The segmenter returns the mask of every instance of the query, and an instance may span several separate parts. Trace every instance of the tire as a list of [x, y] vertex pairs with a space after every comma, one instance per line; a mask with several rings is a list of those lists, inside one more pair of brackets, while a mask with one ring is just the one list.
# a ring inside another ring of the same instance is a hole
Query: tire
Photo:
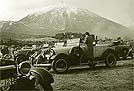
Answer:
[[111, 67], [116, 66], [117, 62], [117, 58], [115, 54], [113, 53], [108, 53], [108, 55], [106, 55], [105, 60], [105, 62], [106, 66]]
[[[53, 70], [57, 73], [65, 73], [69, 68], [68, 61], [67, 63], [67, 58], [65, 57], [57, 57], [59, 58], [55, 58], [57, 59], [53, 61], [52, 64]], [[58, 67], [58, 68], [57, 69], [57, 67]], [[62, 67], [62, 68], [61, 69], [61, 67]]]

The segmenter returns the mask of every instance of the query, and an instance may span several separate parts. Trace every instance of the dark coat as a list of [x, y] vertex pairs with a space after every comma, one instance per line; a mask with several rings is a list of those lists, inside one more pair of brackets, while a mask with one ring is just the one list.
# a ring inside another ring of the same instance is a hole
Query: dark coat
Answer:
[[86, 49], [86, 53], [85, 54], [87, 58], [93, 58], [93, 40], [92, 36], [86, 36], [85, 39], [84, 43], [86, 44], [85, 51]]

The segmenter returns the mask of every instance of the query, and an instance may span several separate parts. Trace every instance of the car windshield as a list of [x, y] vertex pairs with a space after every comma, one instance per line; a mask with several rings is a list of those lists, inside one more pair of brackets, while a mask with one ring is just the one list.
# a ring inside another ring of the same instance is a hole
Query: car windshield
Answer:
[[55, 47], [63, 47], [74, 46], [78, 46], [79, 44], [80, 39], [78, 38], [74, 39], [68, 39], [67, 42], [66, 46], [64, 46], [64, 42], [59, 42], [55, 44]]
[[23, 47], [20, 49], [32, 49], [32, 47]]
[[79, 44], [80, 38], [76, 38], [78, 39], [71, 39], [67, 40], [67, 46], [78, 46]]

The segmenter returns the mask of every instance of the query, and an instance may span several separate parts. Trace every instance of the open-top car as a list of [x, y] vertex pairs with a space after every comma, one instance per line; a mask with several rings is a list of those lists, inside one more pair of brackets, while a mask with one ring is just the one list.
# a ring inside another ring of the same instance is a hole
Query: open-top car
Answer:
[[19, 65], [19, 63], [30, 59], [28, 58], [37, 51], [41, 50], [39, 49], [41, 48], [37, 48], [33, 49], [32, 47], [25, 47], [27, 48], [24, 47], [22, 48], [21, 49], [16, 51], [14, 55], [14, 59]]
[[25, 91], [23, 90], [30, 91], [28, 90], [33, 91], [49, 91], [47, 90], [51, 91], [53, 90], [51, 84], [52, 82], [53, 84], [54, 80], [51, 74], [43, 68], [40, 68], [32, 67], [30, 63], [26, 61], [19, 63], [21, 64], [16, 64], [16, 62], [9, 59], [2, 59], [4, 58], [0, 59], [0, 75], [1, 73], [0, 78], [0, 91]]
[[119, 44], [115, 44], [117, 43], [111, 44], [112, 43], [108, 44], [94, 44], [93, 49], [93, 59], [88, 58], [85, 56], [86, 52], [87, 52], [84, 44], [79, 44], [79, 40], [76, 44], [75, 42], [77, 41], [73, 41], [71, 42], [75, 45], [73, 47], [72, 44], [68, 46], [64, 47], [60, 47], [52, 48], [50, 53], [49, 62], [52, 66], [53, 70], [57, 73], [62, 73], [66, 72], [69, 68], [71, 66], [81, 65], [86, 64], [90, 66], [90, 67], [94, 67], [96, 64], [102, 62], [100, 63], [104, 63], [107, 65], [105, 66], [111, 67], [116, 66], [117, 61], [121, 59], [121, 58], [125, 58], [124, 59], [128, 57], [129, 56], [131, 56], [133, 59], [133, 54], [132, 52], [133, 50], [131, 46], [130, 45], [122, 44], [123, 45]]

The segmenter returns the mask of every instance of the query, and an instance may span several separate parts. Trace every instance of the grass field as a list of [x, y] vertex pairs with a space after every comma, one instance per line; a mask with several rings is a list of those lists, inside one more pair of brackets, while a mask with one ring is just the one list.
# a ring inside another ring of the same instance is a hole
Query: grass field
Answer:
[[74, 91], [134, 91], [134, 60], [123, 60], [118, 62], [116, 67], [108, 68], [106, 67], [102, 64], [96, 65], [98, 66], [94, 69], [89, 69], [89, 67], [88, 66], [83, 68], [71, 69], [65, 74], [58, 74], [51, 72], [54, 77], [55, 81], [52, 85], [53, 85], [53, 87], [54, 91], [69, 91], [67, 90]]

